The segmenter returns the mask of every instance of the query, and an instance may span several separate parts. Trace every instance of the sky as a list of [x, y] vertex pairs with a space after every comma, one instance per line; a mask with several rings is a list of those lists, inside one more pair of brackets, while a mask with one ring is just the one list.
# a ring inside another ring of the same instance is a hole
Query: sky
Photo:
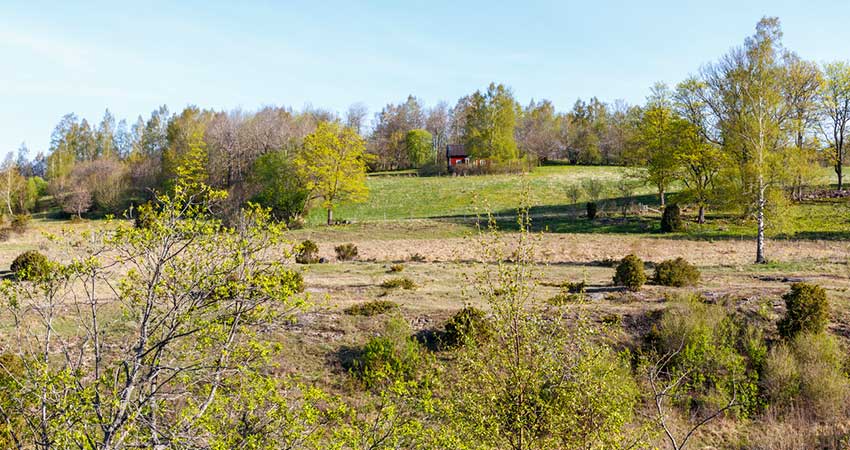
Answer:
[[80, 1], [0, 0], [0, 152], [15, 151], [25, 141], [31, 155], [49, 148], [50, 133], [62, 116], [70, 112], [97, 124], [107, 110], [131, 123], [165, 103], [173, 113], [190, 104], [218, 110], [253, 110], [266, 105], [311, 106], [343, 112], [353, 103], [363, 102], [372, 115], [389, 102], [398, 103], [412, 93], [430, 107], [442, 99], [450, 103], [495, 81], [508, 85], [522, 104], [545, 98], [553, 101], [559, 111], [569, 110], [578, 98], [597, 97], [604, 101], [643, 102], [654, 82], [676, 83], [743, 42], [763, 15], [781, 18], [785, 46], [816, 62], [850, 59], [850, 1], [805, 0], [619, 1], [611, 0], [557, 1], [281, 1]]

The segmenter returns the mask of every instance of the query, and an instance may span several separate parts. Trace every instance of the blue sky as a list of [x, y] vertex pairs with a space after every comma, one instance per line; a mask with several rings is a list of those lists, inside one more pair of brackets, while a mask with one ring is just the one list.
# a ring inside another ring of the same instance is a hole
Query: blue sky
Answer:
[[764, 14], [781, 18], [787, 46], [812, 61], [850, 59], [849, 1], [779, 1], [719, 0], [695, 3], [680, 1], [491, 1], [481, 2], [445, 1], [411, 2], [291, 1], [148, 1], [140, 2], [3, 0], [0, 4], [0, 152], [15, 150], [24, 140], [33, 152], [47, 150], [51, 128], [69, 111], [97, 123], [107, 107], [119, 118], [135, 119], [166, 103], [173, 112], [191, 104], [218, 109], [253, 109], [265, 105], [313, 106], [343, 111], [354, 102], [366, 103], [371, 115], [388, 102], [398, 102], [413, 93], [430, 106], [443, 99], [450, 103], [494, 80], [509, 85], [523, 105], [531, 99], [549, 98], [559, 110], [568, 110], [578, 97], [642, 102], [655, 80], [675, 83], [744, 40]]

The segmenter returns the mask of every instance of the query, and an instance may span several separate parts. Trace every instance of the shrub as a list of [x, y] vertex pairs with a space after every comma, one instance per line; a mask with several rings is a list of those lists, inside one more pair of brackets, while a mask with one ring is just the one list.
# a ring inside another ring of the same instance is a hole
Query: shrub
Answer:
[[17, 214], [13, 216], [11, 223], [11, 230], [17, 233], [22, 233], [26, 231], [31, 220], [31, 216], [28, 214]]
[[701, 275], [699, 270], [693, 265], [689, 263], [684, 259], [680, 257], [675, 259], [663, 261], [655, 267], [654, 280], [658, 285], [679, 287], [696, 285], [699, 281]]
[[15, 275], [18, 280], [29, 281], [34, 281], [46, 277], [50, 271], [50, 263], [46, 256], [36, 251], [26, 251], [15, 258], [11, 265], [10, 269]]
[[395, 319], [388, 322], [383, 335], [371, 338], [357, 353], [358, 353], [348, 365], [349, 372], [364, 383], [369, 388], [391, 381], [413, 379], [422, 358], [419, 345], [414, 339], [410, 338], [410, 329], [406, 322], [399, 319]]
[[586, 291], [586, 281], [582, 281], [578, 282], [564, 282], [563, 287], [568, 293], [577, 294], [584, 294]]
[[472, 341], [480, 342], [487, 339], [492, 333], [491, 324], [487, 321], [485, 313], [482, 310], [469, 306], [462, 309], [452, 316], [444, 326], [445, 330], [443, 338], [443, 343], [449, 347], [456, 347]]
[[613, 279], [614, 284], [618, 286], [623, 286], [632, 292], [639, 291], [642, 286], [646, 282], [646, 278], [643, 261], [632, 253], [623, 258], [617, 266], [615, 275]]
[[252, 197], [252, 201], [270, 210], [271, 215], [277, 220], [285, 222], [290, 229], [298, 227], [298, 220], [302, 218], [307, 209], [310, 193], [304, 180], [298, 173], [290, 158], [285, 151], [273, 151], [260, 156], [255, 160], [251, 169], [250, 181], [259, 188], [258, 192]]
[[381, 287], [387, 289], [401, 288], [407, 290], [411, 290], [416, 289], [417, 285], [414, 281], [407, 277], [397, 277], [386, 280], [380, 284]]
[[298, 264], [313, 264], [319, 262], [319, 255], [318, 257], [319, 250], [318, 246], [311, 240], [305, 240], [298, 246], [295, 259]]
[[778, 326], [780, 335], [787, 339], [792, 339], [801, 332], [812, 333], [818, 333], [824, 331], [828, 322], [829, 307], [825, 290], [817, 285], [799, 282], [791, 285], [791, 290], [782, 297], [786, 305], [785, 316], [779, 321]]
[[434, 176], [441, 175], [446, 173], [447, 169], [445, 162], [436, 162], [432, 161], [427, 163], [420, 167], [417, 171], [419, 176]]
[[416, 253], [411, 255], [407, 258], [411, 261], [416, 262], [425, 262], [426, 260], [425, 256], [424, 256], [419, 253]]
[[656, 355], [673, 355], [668, 358], [661, 357], [663, 371], [669, 381], [684, 377], [672, 394], [672, 402], [686, 411], [714, 410], [725, 405], [733, 395], [742, 408], [737, 413], [747, 415], [758, 410], [759, 405], [757, 373], [753, 368], [755, 362], [749, 359], [748, 355], [762, 353], [765, 344], [763, 340], [757, 343], [762, 349], [755, 351], [744, 348], [752, 333], [739, 317], [732, 314], [723, 306], [702, 303], [698, 297], [693, 296], [666, 311], [648, 337]]
[[336, 254], [337, 260], [342, 261], [349, 261], [355, 259], [358, 255], [358, 249], [355, 244], [349, 243], [345, 243], [347, 244], [342, 244], [334, 248]]
[[597, 206], [595, 202], [589, 202], [586, 204], [586, 208], [587, 216], [588, 220], [593, 220], [596, 218], [597, 212]]
[[8, 241], [11, 236], [11, 229], [9, 228], [0, 228], [0, 242], [4, 242]]
[[771, 350], [767, 358], [761, 380], [761, 387], [770, 404], [782, 411], [786, 408], [789, 412], [797, 408], [804, 407], [809, 413], [821, 418], [835, 417], [842, 414], [850, 397], [850, 381], [842, 370], [843, 353], [836, 339], [825, 333], [800, 333], [791, 341], [782, 343]]
[[566, 289], [562, 289], [559, 293], [552, 297], [546, 300], [546, 303], [553, 306], [561, 306], [572, 303], [584, 301], [584, 295], [579, 293], [569, 293]]
[[661, 231], [665, 233], [681, 231], [683, 228], [683, 222], [682, 222], [680, 209], [677, 204], [673, 203], [666, 206], [664, 209], [661, 220]]
[[388, 272], [393, 273], [399, 273], [403, 271], [404, 271], [405, 267], [403, 264], [394, 264], [389, 267], [389, 268]]
[[349, 315], [368, 316], [375, 316], [394, 310], [398, 308], [398, 304], [387, 300], [375, 300], [367, 302], [353, 305], [345, 309], [344, 312]]

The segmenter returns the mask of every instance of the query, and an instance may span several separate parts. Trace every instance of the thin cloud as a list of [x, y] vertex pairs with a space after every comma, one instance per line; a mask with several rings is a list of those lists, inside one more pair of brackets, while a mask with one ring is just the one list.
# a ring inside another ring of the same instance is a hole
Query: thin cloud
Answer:
[[0, 29], [0, 46], [12, 47], [32, 52], [59, 64], [69, 69], [80, 70], [86, 68], [88, 59], [92, 53], [90, 49], [70, 43], [65, 39], [59, 39], [36, 35], [18, 30]]

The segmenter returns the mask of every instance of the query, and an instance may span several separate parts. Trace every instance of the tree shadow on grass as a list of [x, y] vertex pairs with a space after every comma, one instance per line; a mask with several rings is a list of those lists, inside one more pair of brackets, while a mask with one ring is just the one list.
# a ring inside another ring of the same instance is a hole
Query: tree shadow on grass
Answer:
[[[644, 195], [626, 198], [611, 198], [598, 202], [600, 216], [590, 221], [586, 215], [586, 203], [536, 206], [527, 209], [531, 219], [530, 231], [537, 232], [572, 234], [631, 234], [663, 239], [698, 240], [722, 240], [745, 239], [754, 237], [754, 230], [741, 232], [740, 218], [732, 214], [709, 213], [707, 225], [698, 225], [690, 215], [684, 217], [688, 230], [674, 233], [662, 233], [660, 229], [660, 206], [655, 195]], [[489, 218], [485, 215], [476, 217], [468, 215], [442, 216], [432, 218], [471, 227], [487, 228], [489, 219], [500, 231], [519, 231], [520, 225], [517, 221], [518, 211], [514, 209], [504, 209], [491, 212]], [[624, 215], [622, 211], [622, 205], [645, 205], [649, 211], [643, 215], [637, 215], [630, 212]]]

